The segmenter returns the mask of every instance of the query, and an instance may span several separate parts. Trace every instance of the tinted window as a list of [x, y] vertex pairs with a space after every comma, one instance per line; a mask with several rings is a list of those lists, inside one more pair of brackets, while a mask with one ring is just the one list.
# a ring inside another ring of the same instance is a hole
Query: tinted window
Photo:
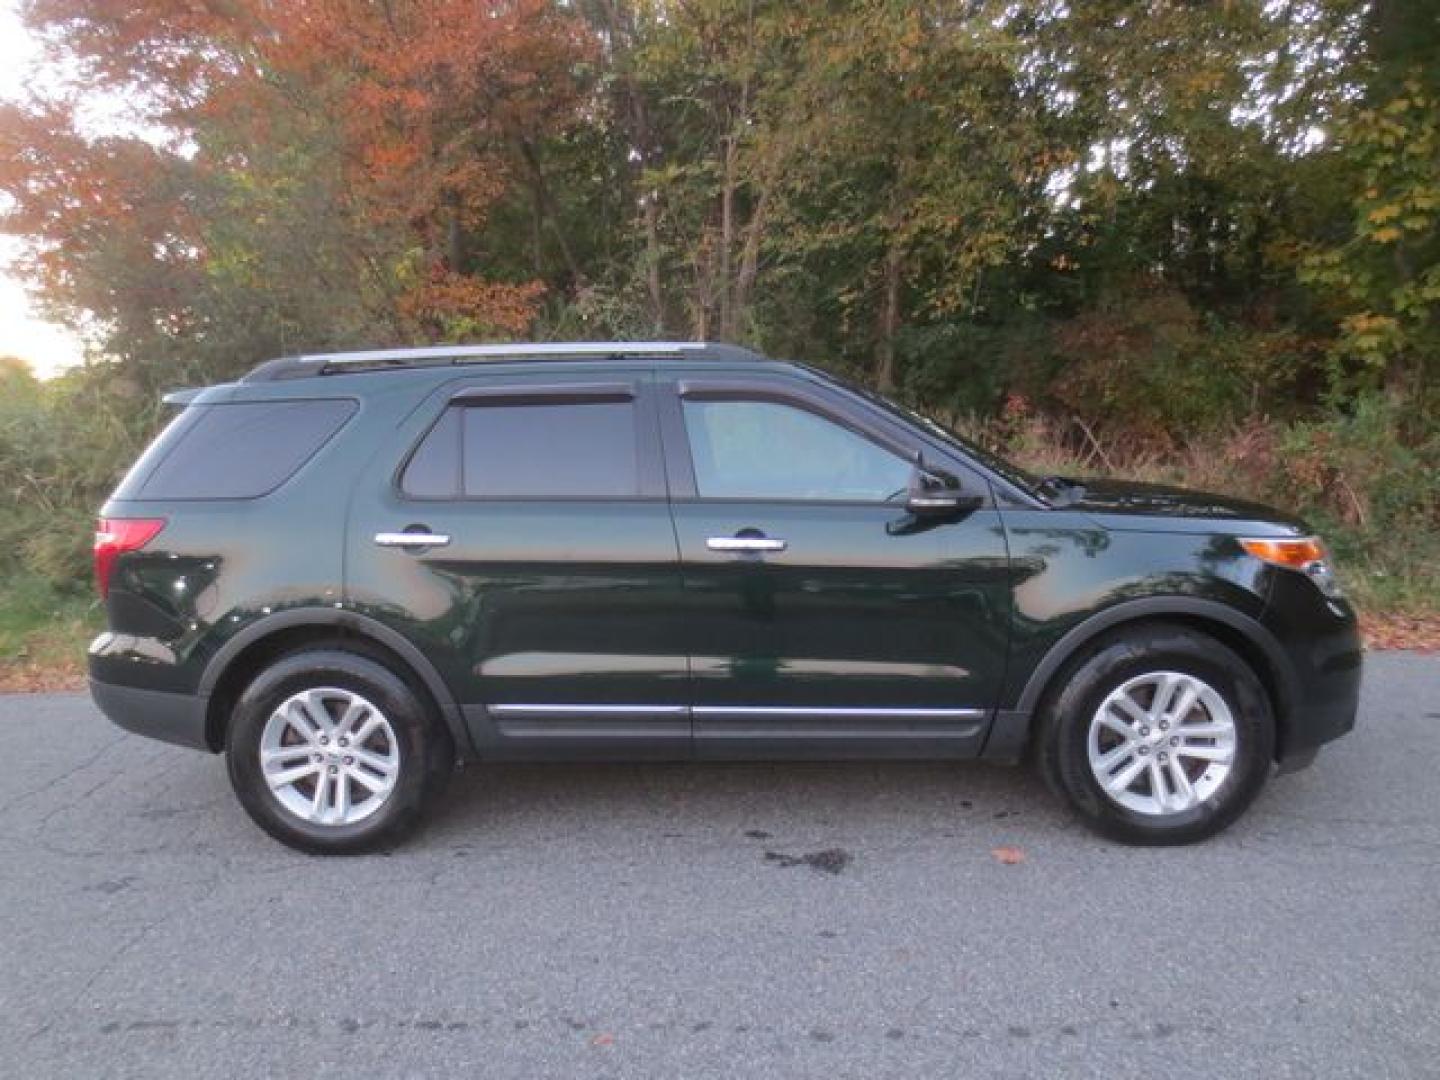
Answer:
[[905, 491], [911, 470], [909, 462], [854, 432], [807, 410], [776, 402], [686, 400], [683, 407], [698, 491], [702, 497], [725, 498], [869, 500], [882, 501]]
[[413, 454], [404, 474], [402, 486], [408, 494], [426, 498], [458, 497], [460, 476], [459, 465], [461, 449], [461, 410], [452, 408], [447, 410]]
[[447, 497], [459, 492], [471, 499], [596, 499], [632, 497], [640, 493], [636, 425], [633, 400], [596, 400], [515, 403], [499, 401], [451, 407], [418, 447], [402, 477], [402, 488], [409, 494], [424, 497]]
[[191, 407], [165, 431], [114, 493], [117, 499], [151, 499], [254, 498], [269, 493], [286, 481], [333, 436], [357, 408], [353, 401], [311, 400], [305, 401], [241, 403]]

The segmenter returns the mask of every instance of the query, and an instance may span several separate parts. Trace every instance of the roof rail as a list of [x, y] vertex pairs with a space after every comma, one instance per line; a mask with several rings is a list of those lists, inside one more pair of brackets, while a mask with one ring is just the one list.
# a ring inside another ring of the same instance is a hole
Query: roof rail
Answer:
[[244, 382], [270, 381], [326, 374], [459, 364], [544, 359], [603, 359], [633, 357], [659, 358], [710, 357], [737, 360], [758, 360], [764, 358], [742, 347], [690, 341], [591, 342], [575, 342], [448, 345], [311, 354], [276, 359], [260, 364], [243, 378]]

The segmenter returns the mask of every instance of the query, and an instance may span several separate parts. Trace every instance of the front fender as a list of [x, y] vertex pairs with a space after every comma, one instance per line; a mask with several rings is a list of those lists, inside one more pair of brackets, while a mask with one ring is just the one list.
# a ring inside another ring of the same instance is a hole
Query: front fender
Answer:
[[1282, 729], [1286, 726], [1299, 690], [1294, 672], [1279, 641], [1258, 620], [1226, 604], [1193, 596], [1157, 596], [1119, 602], [1092, 614], [1055, 641], [1041, 659], [1010, 691], [1012, 704], [998, 711], [982, 754], [985, 759], [1014, 760], [1020, 756], [1028, 740], [1035, 715], [1048, 689], [1064, 667], [1103, 634], [1127, 624], [1166, 619], [1200, 626], [1235, 647], [1252, 664], [1272, 696], [1277, 722]]

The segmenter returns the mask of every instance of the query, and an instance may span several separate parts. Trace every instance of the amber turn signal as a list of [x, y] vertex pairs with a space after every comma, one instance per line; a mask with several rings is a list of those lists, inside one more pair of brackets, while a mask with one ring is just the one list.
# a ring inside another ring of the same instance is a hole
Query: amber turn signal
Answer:
[[1245, 551], [1267, 563], [1287, 568], [1301, 570], [1325, 559], [1325, 549], [1317, 537], [1298, 538], [1270, 538], [1240, 539], [1239, 543]]

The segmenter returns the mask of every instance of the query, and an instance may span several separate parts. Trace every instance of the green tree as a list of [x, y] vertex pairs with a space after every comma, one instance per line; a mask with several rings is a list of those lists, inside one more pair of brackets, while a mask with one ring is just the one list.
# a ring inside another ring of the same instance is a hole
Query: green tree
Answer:
[[1440, 12], [1432, 6], [1380, 0], [1370, 8], [1366, 25], [1366, 90], [1337, 127], [1336, 151], [1351, 176], [1350, 229], [1337, 243], [1316, 246], [1302, 268], [1302, 277], [1328, 299], [1340, 330], [1332, 351], [1338, 388], [1383, 385], [1392, 398], [1424, 401], [1440, 365]]

